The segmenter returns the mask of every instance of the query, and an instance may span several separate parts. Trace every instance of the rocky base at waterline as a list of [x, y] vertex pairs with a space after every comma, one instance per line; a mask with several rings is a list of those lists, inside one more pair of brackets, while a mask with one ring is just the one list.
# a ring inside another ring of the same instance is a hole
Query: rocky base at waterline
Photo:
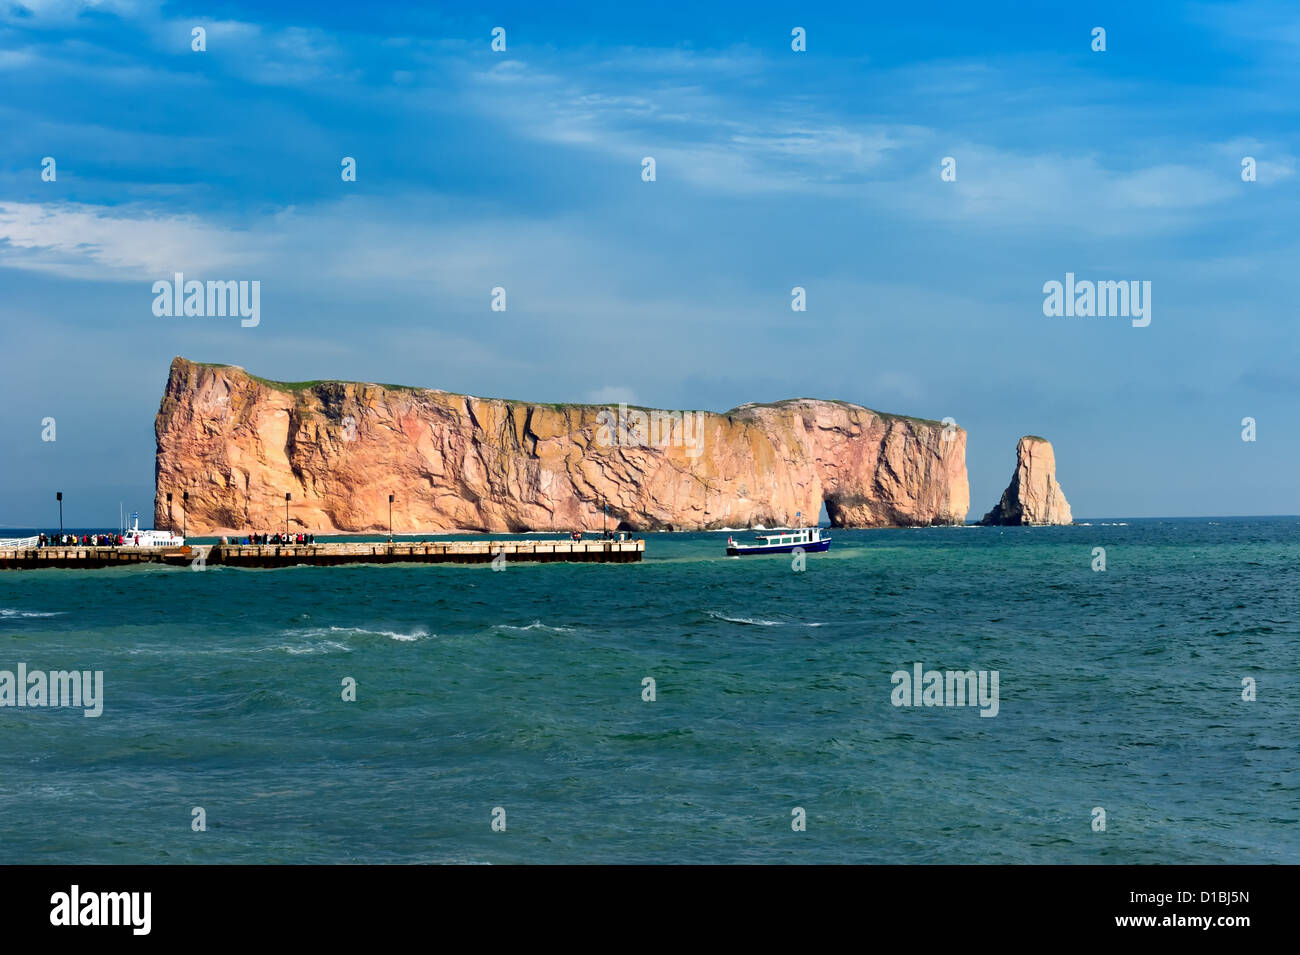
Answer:
[[[281, 383], [258, 378], [235, 366], [203, 365], [180, 358], [174, 359], [155, 425], [157, 440], [155, 526], [172, 526], [184, 507], [192, 536], [281, 528], [287, 499], [290, 527], [326, 533], [371, 533], [388, 529], [390, 493], [396, 533], [463, 530], [493, 532], [600, 530], [608, 506], [608, 526], [635, 530], [687, 530], [815, 522], [823, 502], [834, 526], [853, 527], [963, 524], [969, 505], [965, 431], [929, 420], [884, 414], [845, 402], [804, 399], [744, 405], [725, 413], [660, 411], [580, 404], [551, 405], [479, 398], [430, 389], [336, 381]], [[167, 492], [176, 511], [168, 515]]]
[[1017, 445], [1017, 464], [1010, 483], [997, 506], [987, 513], [979, 523], [983, 525], [1063, 525], [1073, 523], [1070, 507], [1060, 486], [1057, 482], [1054, 449], [1046, 439], [1032, 435], [1022, 437]]

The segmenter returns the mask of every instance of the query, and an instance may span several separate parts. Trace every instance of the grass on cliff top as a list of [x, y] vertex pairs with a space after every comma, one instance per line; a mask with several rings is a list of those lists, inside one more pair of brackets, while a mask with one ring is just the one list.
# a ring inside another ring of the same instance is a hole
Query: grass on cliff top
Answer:
[[380, 387], [388, 390], [409, 391], [434, 390], [398, 384], [375, 382], [357, 382], [332, 379], [316, 380], [296, 382], [282, 382], [264, 378], [245, 372], [252, 379], [277, 390], [295, 392], [310, 390], [322, 385], [333, 384], [353, 384]]
[[[251, 379], [276, 390], [288, 392], [308, 391], [322, 385], [332, 384], [372, 386], [401, 391], [438, 391], [458, 397], [470, 397], [482, 400], [500, 400], [508, 403], [561, 410], [568, 408], [582, 407], [601, 408], [617, 407], [619, 402], [544, 402], [504, 398], [484, 399], [479, 396], [466, 395], [435, 388], [376, 382], [365, 382], [336, 379], [326, 379], [292, 382], [277, 381], [252, 374], [240, 366], [217, 362], [191, 362], [199, 367], [236, 369]], [[668, 410], [629, 404], [628, 409], [647, 412]]]
[[324, 384], [355, 384], [372, 385], [392, 390], [403, 390], [407, 391], [430, 390], [413, 386], [385, 383], [357, 382], [329, 379], [289, 382], [279, 381], [255, 375], [239, 366], [226, 363], [212, 362], [193, 362], [196, 366], [211, 368], [228, 368], [237, 369], [253, 380], [279, 391], [297, 392], [309, 390]]
[[[253, 380], [273, 389], [292, 393], [307, 391], [326, 384], [371, 385], [397, 391], [433, 391], [438, 389], [406, 385], [326, 379], [292, 382], [278, 381], [251, 374], [240, 366], [216, 362], [192, 362], [200, 367], [217, 368], [236, 368]], [[609, 408], [619, 406], [618, 402], [595, 403], [591, 402], [542, 402], [503, 398], [490, 400], [501, 400], [511, 403], [552, 409], [558, 411], [568, 408]], [[847, 401], [831, 399], [792, 398], [774, 402], [750, 403], [743, 407], [779, 407], [797, 401], [808, 400], [823, 401], [848, 407], [865, 407]], [[882, 412], [866, 408], [882, 418], [906, 420], [932, 426], [943, 427], [943, 422], [932, 419]], [[629, 409], [645, 412], [664, 411], [668, 409], [628, 404]], [[722, 413], [708, 411], [703, 413], [731, 416], [741, 410], [738, 406]], [[461, 397], [478, 397], [449, 392], [443, 392]], [[700, 409], [685, 409], [696, 413]]]
[[[773, 402], [755, 403], [749, 403], [747, 407], [779, 407], [796, 401], [811, 400], [840, 405], [851, 408], [862, 408], [884, 419], [891, 419], [911, 421], [931, 426], [943, 427], [944, 423], [938, 420], [900, 414], [884, 412], [851, 402], [838, 399], [825, 399], [794, 398]], [[741, 409], [737, 408], [725, 413], [731, 414]]]

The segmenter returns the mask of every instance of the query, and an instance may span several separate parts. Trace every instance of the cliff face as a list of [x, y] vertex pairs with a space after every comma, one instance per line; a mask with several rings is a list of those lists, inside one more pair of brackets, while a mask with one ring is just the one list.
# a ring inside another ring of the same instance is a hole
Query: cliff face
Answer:
[[980, 523], [986, 525], [1033, 525], [1070, 524], [1072, 520], [1071, 510], [1062, 490], [1056, 480], [1054, 451], [1050, 442], [1035, 436], [1021, 437], [1017, 447], [1017, 465], [1010, 484], [996, 507], [983, 517]]
[[465, 530], [496, 532], [600, 530], [603, 505], [608, 504], [609, 526], [635, 530], [775, 526], [814, 522], [824, 500], [833, 525], [857, 527], [962, 523], [969, 506], [964, 430], [922, 420], [885, 415], [843, 402], [798, 399], [771, 405], [746, 405], [723, 414], [705, 412], [667, 413], [589, 405], [541, 405], [374, 384], [327, 382], [288, 385], [256, 379], [238, 367], [202, 365], [176, 358], [157, 417], [155, 526], [167, 526], [166, 492], [172, 492], [175, 523], [181, 524], [182, 492], [188, 492], [188, 529], [194, 535], [282, 529], [288, 492], [290, 528], [329, 533], [386, 531], [390, 493], [395, 533]]

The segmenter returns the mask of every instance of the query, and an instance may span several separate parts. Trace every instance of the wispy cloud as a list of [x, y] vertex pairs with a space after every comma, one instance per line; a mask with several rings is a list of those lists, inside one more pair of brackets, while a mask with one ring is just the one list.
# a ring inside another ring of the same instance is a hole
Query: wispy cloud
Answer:
[[52, 27], [64, 27], [92, 14], [103, 14], [135, 18], [147, 13], [155, 13], [161, 5], [157, 0], [10, 0], [0, 12], [0, 20], [7, 20], [31, 26]]

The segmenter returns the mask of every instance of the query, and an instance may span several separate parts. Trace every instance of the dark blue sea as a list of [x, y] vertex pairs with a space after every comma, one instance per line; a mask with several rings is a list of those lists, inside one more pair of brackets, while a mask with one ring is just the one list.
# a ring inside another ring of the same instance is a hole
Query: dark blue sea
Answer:
[[[648, 534], [645, 562], [633, 565], [367, 566], [270, 570], [149, 568], [0, 572], [0, 670], [102, 670], [103, 715], [91, 719], [75, 708], [0, 707], [0, 863], [1300, 863], [1300, 518], [1095, 519], [1070, 527], [833, 531], [834, 545], [796, 573], [790, 557], [725, 558], [726, 534]], [[894, 706], [892, 673], [923, 669], [998, 672], [997, 716], [973, 706]], [[356, 680], [356, 702], [343, 701], [344, 679]], [[207, 830], [193, 830], [194, 808], [203, 808]]]

